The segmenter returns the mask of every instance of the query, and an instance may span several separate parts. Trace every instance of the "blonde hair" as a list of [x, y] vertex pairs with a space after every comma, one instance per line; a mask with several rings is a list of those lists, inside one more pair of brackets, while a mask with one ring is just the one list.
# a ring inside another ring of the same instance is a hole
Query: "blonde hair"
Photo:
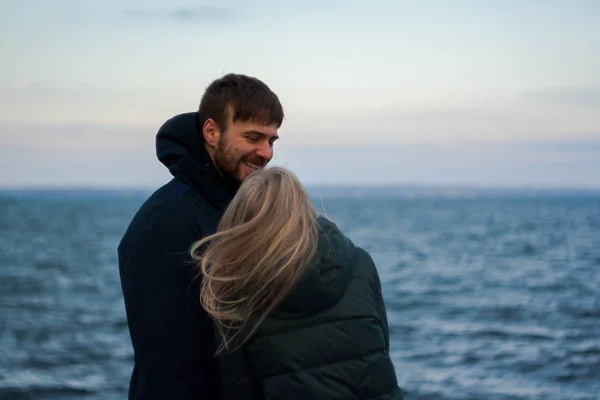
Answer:
[[[268, 316], [290, 291], [303, 272], [316, 250], [318, 234], [317, 213], [308, 195], [296, 176], [291, 172], [279, 166], [255, 171], [246, 178], [220, 220], [216, 233], [194, 243], [191, 249], [192, 257], [199, 262], [201, 273], [200, 301], [202, 306], [215, 321], [223, 340], [216, 353], [228, 348], [231, 342], [235, 341], [238, 348], [253, 334], [260, 323]], [[228, 335], [229, 331], [234, 331], [233, 336]]]

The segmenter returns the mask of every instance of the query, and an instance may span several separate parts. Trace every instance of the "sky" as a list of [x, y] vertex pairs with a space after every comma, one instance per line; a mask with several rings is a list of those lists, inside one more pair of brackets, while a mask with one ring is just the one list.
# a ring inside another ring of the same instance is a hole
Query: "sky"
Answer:
[[393, 184], [505, 186], [600, 187], [600, 0], [540, 0], [491, 2], [458, 0], [282, 1], [117, 0], [0, 0], [0, 187], [156, 187], [171, 177], [154, 155], [154, 136], [162, 123], [175, 114], [195, 110], [206, 85], [226, 72], [253, 74], [267, 83], [281, 98], [286, 114], [272, 164], [291, 167], [306, 184], [380, 185]]

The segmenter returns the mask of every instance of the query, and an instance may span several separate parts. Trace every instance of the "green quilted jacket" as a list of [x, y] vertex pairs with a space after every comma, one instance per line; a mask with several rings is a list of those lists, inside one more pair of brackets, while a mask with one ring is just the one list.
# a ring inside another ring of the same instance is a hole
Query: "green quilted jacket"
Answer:
[[404, 398], [398, 385], [395, 370], [389, 355], [389, 336], [386, 313], [378, 273], [370, 255], [364, 250], [354, 245], [333, 222], [321, 217], [318, 222], [321, 228], [317, 251], [295, 288], [269, 317], [262, 324], [240, 351], [218, 356], [222, 375], [223, 398], [233, 400], [250, 399], [323, 400], [382, 399], [397, 400]]

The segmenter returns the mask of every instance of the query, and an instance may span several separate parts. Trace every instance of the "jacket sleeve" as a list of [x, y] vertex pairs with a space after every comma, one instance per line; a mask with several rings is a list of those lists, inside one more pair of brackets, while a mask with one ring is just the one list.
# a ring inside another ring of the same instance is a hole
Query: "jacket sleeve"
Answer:
[[390, 351], [388, 318], [383, 293], [382, 286], [378, 270], [372, 257], [367, 251], [361, 248], [360, 251], [365, 257], [365, 261], [370, 268], [373, 287], [375, 294], [375, 299], [378, 315], [381, 322], [385, 340], [386, 348], [388, 352]]
[[388, 323], [387, 311], [385, 305], [385, 300], [383, 296], [383, 291], [381, 285], [381, 281], [375, 262], [371, 256], [371, 254], [362, 248], [358, 247], [356, 249], [358, 262], [363, 263], [368, 273], [368, 279], [373, 290], [375, 307], [377, 308], [377, 312], [385, 340], [385, 345], [388, 352], [390, 351], [390, 331]]
[[389, 337], [389, 329], [387, 313], [385, 302], [383, 294], [382, 287], [379, 275], [375, 266], [374, 266], [376, 282], [376, 286], [378, 306], [378, 310], [382, 324], [384, 333], [387, 351], [389, 352], [390, 348]]
[[214, 357], [214, 333], [210, 319], [200, 306], [198, 295], [199, 282], [190, 280], [184, 270], [191, 267], [188, 255], [189, 247], [195, 239], [180, 215], [156, 217], [150, 226], [139, 229], [119, 246], [119, 268], [129, 329], [134, 352], [134, 368], [130, 383], [129, 400], [175, 399], [217, 399], [216, 388], [219, 381]]

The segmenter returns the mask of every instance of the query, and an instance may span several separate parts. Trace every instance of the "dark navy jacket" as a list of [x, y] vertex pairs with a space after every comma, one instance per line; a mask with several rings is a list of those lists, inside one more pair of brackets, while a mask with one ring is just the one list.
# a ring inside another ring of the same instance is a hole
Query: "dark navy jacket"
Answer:
[[214, 359], [215, 343], [213, 324], [199, 304], [197, 269], [190, 261], [189, 250], [193, 242], [215, 231], [219, 220], [239, 185], [223, 179], [217, 174], [204, 145], [203, 138], [198, 126], [196, 113], [187, 113], [170, 118], [160, 129], [156, 138], [157, 157], [169, 170], [173, 177], [171, 181], [153, 193], [141, 207], [131, 222], [118, 247], [119, 269], [129, 328], [135, 356], [129, 391], [129, 400], [170, 399], [209, 399], [218, 398], [220, 376]]

